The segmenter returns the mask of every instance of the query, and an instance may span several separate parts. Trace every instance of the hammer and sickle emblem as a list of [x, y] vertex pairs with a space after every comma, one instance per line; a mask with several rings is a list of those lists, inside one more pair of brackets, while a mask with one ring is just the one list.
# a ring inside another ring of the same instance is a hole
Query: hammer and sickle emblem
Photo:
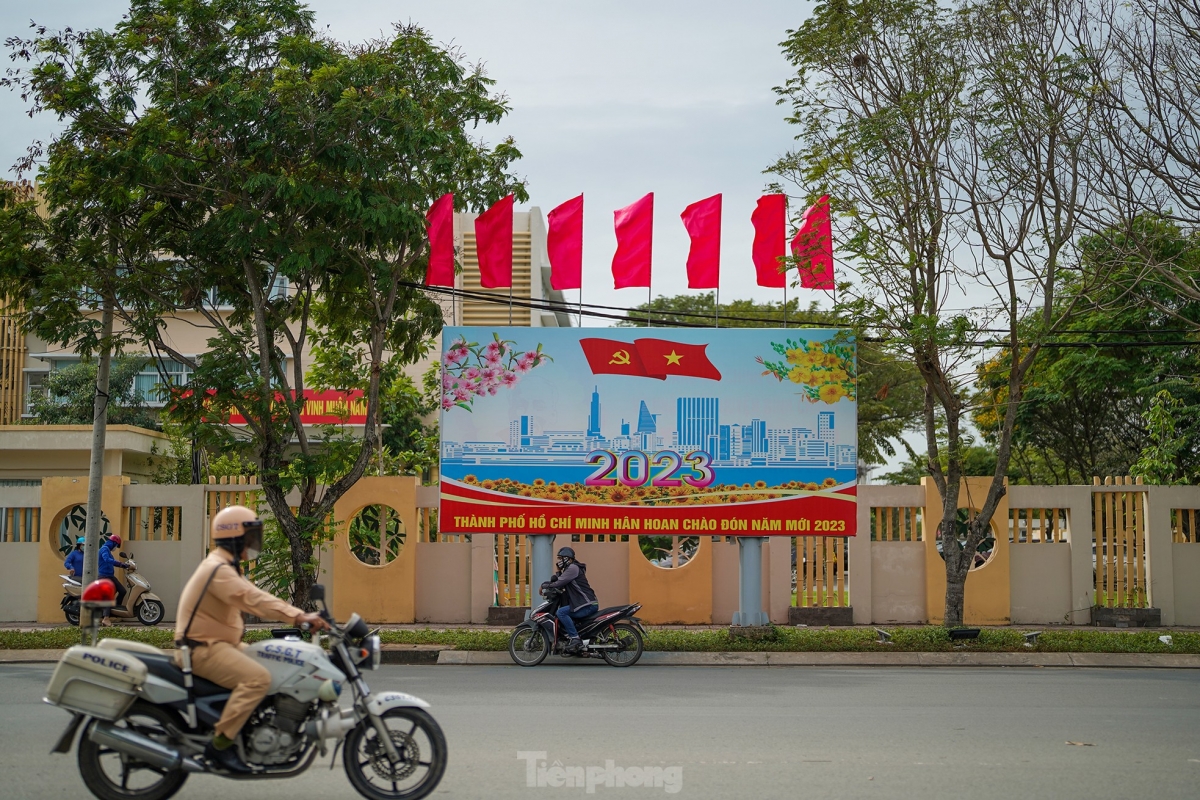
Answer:
[[619, 350], [614, 353], [612, 358], [608, 363], [611, 365], [615, 365], [626, 366], [631, 364], [629, 352], [625, 350]]

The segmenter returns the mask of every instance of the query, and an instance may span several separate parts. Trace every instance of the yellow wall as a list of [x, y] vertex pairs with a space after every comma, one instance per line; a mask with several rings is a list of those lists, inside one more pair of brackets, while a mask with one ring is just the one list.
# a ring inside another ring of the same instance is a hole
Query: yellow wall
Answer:
[[[44, 623], [61, 623], [65, 621], [61, 607], [63, 594], [62, 581], [58, 576], [64, 573], [63, 556], [58, 549], [58, 528], [63, 517], [73, 506], [87, 503], [88, 478], [52, 477], [43, 479], [41, 491], [41, 502], [37, 621]], [[126, 538], [125, 519], [123, 512], [123, 487], [129, 484], [129, 478], [122, 476], [107, 476], [103, 478], [101, 504], [103, 514], [110, 520], [110, 531]]]
[[[415, 573], [418, 532], [416, 501], [417, 477], [362, 477], [336, 504], [334, 510], [336, 533], [333, 545], [333, 614], [339, 619], [345, 619], [355, 612], [369, 622], [412, 623], [415, 618]], [[349, 549], [349, 526], [355, 515], [364, 507], [377, 504], [387, 505], [397, 512], [406, 532], [405, 543], [396, 559], [385, 565], [373, 566], [359, 561]]]
[[[964, 623], [972, 625], [1005, 625], [1010, 623], [1010, 558], [1007, 525], [1009, 510], [1007, 496], [1000, 500], [991, 522], [992, 533], [996, 541], [994, 553], [986, 564], [969, 572], [964, 591]], [[942, 501], [936, 486], [930, 477], [921, 479], [927, 495], [924, 512], [927, 608], [931, 624], [939, 624], [944, 620], [946, 584], [945, 565], [937, 549], [937, 526], [942, 516]], [[959, 495], [959, 507], [977, 510], [986, 498], [991, 478], [964, 478]]]
[[666, 569], [655, 566], [645, 558], [633, 536], [630, 536], [628, 551], [630, 602], [644, 604], [638, 616], [646, 622], [653, 624], [711, 624], [713, 604], [712, 581], [713, 570], [711, 537], [700, 536], [698, 550], [689, 562], [678, 568]]

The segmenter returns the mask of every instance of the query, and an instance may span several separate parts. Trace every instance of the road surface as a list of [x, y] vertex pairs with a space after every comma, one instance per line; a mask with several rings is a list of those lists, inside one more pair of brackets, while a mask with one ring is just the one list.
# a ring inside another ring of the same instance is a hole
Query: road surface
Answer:
[[[572, 767], [593, 778], [593, 796], [619, 798], [1022, 798], [1194, 798], [1200, 795], [1200, 671], [1086, 669], [645, 667], [618, 670], [600, 665], [573, 667], [385, 667], [368, 677], [371, 688], [408, 691], [429, 700], [450, 744], [450, 765], [434, 798], [563, 798], [588, 796], [587, 786], [559, 786]], [[0, 669], [0, 792], [6, 798], [89, 798], [71, 756], [50, 756], [47, 752], [69, 716], [40, 702], [52, 665], [2, 665]], [[237, 798], [357, 798], [339, 765], [331, 772], [327, 757], [297, 779], [246, 784], [193, 775], [177, 797], [207, 800], [224, 791]], [[649, 776], [652, 786], [617, 786], [619, 779], [635, 784]]]

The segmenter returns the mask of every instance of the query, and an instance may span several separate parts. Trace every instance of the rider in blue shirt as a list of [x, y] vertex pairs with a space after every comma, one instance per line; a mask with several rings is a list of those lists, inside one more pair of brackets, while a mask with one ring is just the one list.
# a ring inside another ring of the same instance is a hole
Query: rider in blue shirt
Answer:
[[68, 554], [64, 562], [64, 566], [71, 576], [78, 577], [82, 576], [83, 570], [83, 554], [82, 549], [86, 538], [81, 536], [77, 538], [75, 546]]
[[[109, 580], [114, 586], [116, 590], [115, 605], [123, 607], [126, 590], [122, 583], [115, 578], [115, 567], [126, 568], [126, 563], [117, 560], [114, 554], [122, 544], [121, 537], [115, 534], [108, 538], [99, 551], [98, 570], [98, 578]], [[111, 624], [108, 610], [105, 610], [105, 624]]]

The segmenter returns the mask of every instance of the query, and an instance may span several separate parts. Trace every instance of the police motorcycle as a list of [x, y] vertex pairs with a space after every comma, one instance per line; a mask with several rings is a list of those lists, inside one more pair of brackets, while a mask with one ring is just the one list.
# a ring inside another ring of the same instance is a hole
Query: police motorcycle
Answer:
[[527, 619], [515, 627], [510, 636], [509, 649], [510, 656], [517, 665], [528, 667], [538, 666], [551, 653], [571, 657], [602, 659], [611, 666], [620, 667], [633, 666], [643, 654], [645, 631], [640, 620], [634, 615], [643, 606], [639, 603], [606, 608], [587, 618], [575, 622], [583, 647], [577, 652], [567, 651], [568, 637], [562, 629], [556, 614], [560, 605], [567, 602], [565, 591], [551, 587], [540, 591], [546, 600], [532, 611]]
[[[52, 752], [68, 753], [77, 737], [77, 762], [84, 783], [99, 800], [164, 800], [179, 791], [191, 773], [208, 773], [240, 781], [297, 776], [332, 749], [331, 770], [340, 747], [347, 777], [355, 790], [370, 800], [414, 800], [428, 796], [438, 785], [446, 768], [447, 746], [440, 727], [427, 710], [430, 704], [414, 696], [398, 692], [371, 693], [361, 673], [380, 664], [380, 640], [356, 613], [339, 626], [324, 603], [324, 587], [315, 585], [309, 594], [330, 626], [328, 652], [316, 643], [304, 642], [296, 628], [272, 630], [275, 638], [250, 645], [244, 652], [266, 667], [273, 677], [269, 692], [243, 728], [234, 745], [251, 773], [234, 775], [206, 762], [202, 755], [230, 691], [176, 667], [169, 654], [143, 643], [108, 638], [96, 643], [96, 626], [92, 626], [92, 645], [68, 648], [54, 672], [44, 701], [73, 713], [71, 720]], [[107, 581], [97, 581], [83, 590], [83, 607], [94, 610], [112, 602], [113, 588]], [[343, 694], [349, 695], [349, 705], [338, 705]]]

